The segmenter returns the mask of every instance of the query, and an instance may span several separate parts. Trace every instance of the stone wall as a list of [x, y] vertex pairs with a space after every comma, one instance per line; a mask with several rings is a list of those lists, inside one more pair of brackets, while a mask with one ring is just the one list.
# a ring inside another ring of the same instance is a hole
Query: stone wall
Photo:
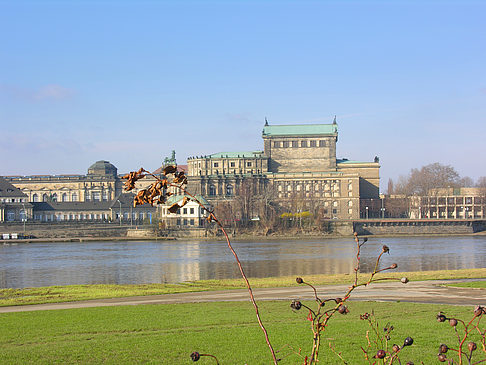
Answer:
[[454, 221], [448, 220], [439, 221], [431, 220], [419, 220], [415, 221], [411, 220], [396, 220], [392, 221], [388, 220], [381, 221], [377, 220], [371, 221], [360, 221], [354, 223], [354, 230], [360, 235], [400, 234], [415, 234], [419, 235], [424, 234], [469, 234], [485, 230], [485, 221], [458, 220]]
[[[76, 223], [72, 222], [68, 223], [63, 223], [27, 223], [25, 226], [25, 235], [35, 238], [64, 238], [87, 237], [125, 237], [130, 226], [120, 226], [115, 223], [110, 224], [102, 223]], [[0, 224], [0, 235], [6, 233], [13, 234], [11, 233], [24, 234], [24, 227], [22, 223], [6, 223], [4, 224]]]

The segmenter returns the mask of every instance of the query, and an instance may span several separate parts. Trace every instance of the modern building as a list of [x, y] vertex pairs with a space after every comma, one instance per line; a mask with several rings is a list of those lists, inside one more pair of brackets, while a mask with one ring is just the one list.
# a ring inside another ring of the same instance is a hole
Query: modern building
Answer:
[[486, 218], [486, 190], [483, 188], [443, 188], [439, 189], [434, 189], [430, 190], [427, 196], [413, 196], [409, 197], [410, 205], [410, 218], [415, 219], [422, 219], [426, 218], [435, 219], [482, 219]]

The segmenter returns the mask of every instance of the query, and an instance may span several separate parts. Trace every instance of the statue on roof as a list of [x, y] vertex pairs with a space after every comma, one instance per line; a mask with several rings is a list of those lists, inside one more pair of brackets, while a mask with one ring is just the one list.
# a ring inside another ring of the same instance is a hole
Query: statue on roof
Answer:
[[337, 124], [336, 119], [336, 114], [334, 117], [333, 124]]
[[265, 117], [265, 126], [268, 126], [269, 125], [267, 119], [267, 117]]
[[176, 160], [176, 154], [175, 150], [172, 150], [171, 157], [165, 157], [164, 160], [163, 164], [164, 166], [171, 165], [177, 165]]

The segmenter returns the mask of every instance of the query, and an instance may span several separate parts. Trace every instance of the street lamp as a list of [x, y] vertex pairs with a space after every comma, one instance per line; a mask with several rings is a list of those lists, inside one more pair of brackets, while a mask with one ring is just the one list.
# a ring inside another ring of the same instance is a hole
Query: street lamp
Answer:
[[121, 203], [120, 200], [117, 200], [117, 203], [118, 201], [120, 207], [119, 212], [119, 222], [121, 228], [122, 211], [121, 207]]
[[464, 219], [467, 219], [468, 212], [469, 208], [467, 207], [465, 207], [464, 215]]
[[368, 210], [369, 209], [368, 206], [365, 207], [366, 211], [366, 219], [369, 219]]

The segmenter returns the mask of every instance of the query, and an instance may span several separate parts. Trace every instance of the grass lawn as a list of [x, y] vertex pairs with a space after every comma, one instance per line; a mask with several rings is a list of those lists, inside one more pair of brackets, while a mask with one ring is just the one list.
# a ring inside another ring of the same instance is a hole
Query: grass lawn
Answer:
[[[121, 297], [203, 291], [246, 288], [242, 279], [232, 279], [230, 280], [209, 280], [176, 284], [115, 285], [78, 285], [15, 289], [0, 289], [0, 306], [35, 304]], [[486, 269], [466, 269], [464, 270], [450, 270], [415, 272], [387, 272], [386, 277], [400, 278], [405, 276], [414, 281], [422, 280], [445, 279], [478, 278], [486, 278]], [[317, 285], [347, 284], [352, 282], [352, 276], [348, 274], [340, 274], [338, 275], [307, 275], [303, 278], [308, 282]], [[291, 277], [267, 278], [250, 278], [251, 286], [256, 288], [296, 286], [295, 275]], [[368, 278], [368, 274], [360, 274], [361, 279]]]
[[[72, 363], [95, 364], [132, 364], [137, 363], [160, 364], [191, 364], [190, 354], [194, 351], [216, 355], [222, 364], [271, 364], [271, 358], [250, 302], [218, 302], [213, 303], [125, 306], [0, 314], [0, 354], [2, 364], [61, 364]], [[382, 328], [389, 322], [395, 327], [391, 335], [390, 348], [393, 343], [402, 344], [405, 337], [410, 336], [414, 339], [414, 344], [404, 349], [401, 359], [403, 365], [408, 361], [427, 364], [437, 363], [437, 349], [442, 342], [452, 346], [457, 343], [453, 330], [447, 323], [436, 322], [436, 312], [443, 311], [449, 316], [458, 316], [463, 319], [472, 318], [472, 307], [447, 306], [401, 303], [349, 302], [350, 313], [346, 315], [336, 315], [324, 333], [321, 350], [320, 364], [340, 364], [339, 360], [328, 350], [330, 341], [350, 364], [360, 364], [365, 363], [360, 346], [367, 347], [366, 332], [370, 329], [367, 322], [359, 319], [360, 314], [373, 311]], [[306, 311], [292, 311], [287, 301], [259, 302], [262, 317], [275, 349], [290, 345], [296, 350], [302, 348], [302, 353], [309, 353], [312, 340]], [[286, 347], [279, 356], [287, 356], [281, 364], [298, 364], [304, 361]], [[212, 359], [203, 356], [199, 364], [215, 364]]]
[[473, 281], [469, 282], [466, 282], [450, 284], [447, 284], [447, 286], [455, 287], [472, 288], [482, 289], [486, 289], [486, 281]]

